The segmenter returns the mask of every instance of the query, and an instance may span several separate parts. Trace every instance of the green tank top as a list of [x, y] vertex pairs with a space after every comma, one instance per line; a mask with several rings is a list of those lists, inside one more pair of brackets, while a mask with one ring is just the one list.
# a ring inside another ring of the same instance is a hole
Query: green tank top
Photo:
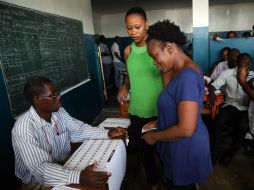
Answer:
[[131, 85], [130, 90], [130, 99], [129, 110], [128, 110], [130, 114], [145, 118], [148, 118], [153, 116], [157, 116], [157, 100], [159, 95], [163, 88], [162, 78], [160, 70], [153, 64], [153, 59], [149, 55], [147, 51], [147, 46], [145, 45], [141, 47], [137, 47], [135, 43], [131, 43], [131, 51], [128, 57], [127, 61], [127, 65], [130, 82]]

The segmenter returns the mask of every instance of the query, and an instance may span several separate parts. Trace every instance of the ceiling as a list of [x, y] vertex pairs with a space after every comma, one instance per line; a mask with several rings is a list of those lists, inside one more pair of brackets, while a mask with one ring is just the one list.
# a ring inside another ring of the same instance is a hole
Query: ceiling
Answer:
[[[169, 9], [176, 8], [191, 7], [192, 5], [192, 0], [91, 0], [92, 6], [92, 10], [97, 13], [102, 14], [115, 13], [126, 12], [126, 10], [134, 6], [140, 6], [147, 10]], [[211, 5], [228, 4], [237, 3], [250, 2], [254, 2], [254, 0], [210, 0], [209, 3]]]

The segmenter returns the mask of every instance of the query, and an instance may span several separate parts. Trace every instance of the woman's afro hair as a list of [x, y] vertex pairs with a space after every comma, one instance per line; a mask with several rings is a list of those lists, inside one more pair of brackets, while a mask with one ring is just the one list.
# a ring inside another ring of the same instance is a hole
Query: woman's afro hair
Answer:
[[165, 42], [169, 42], [174, 43], [180, 46], [184, 45], [186, 42], [186, 37], [182, 31], [181, 33], [180, 27], [174, 24], [175, 23], [169, 20], [162, 20], [164, 21], [159, 21], [149, 27], [148, 32], [148, 40], [151, 39], [156, 39]]

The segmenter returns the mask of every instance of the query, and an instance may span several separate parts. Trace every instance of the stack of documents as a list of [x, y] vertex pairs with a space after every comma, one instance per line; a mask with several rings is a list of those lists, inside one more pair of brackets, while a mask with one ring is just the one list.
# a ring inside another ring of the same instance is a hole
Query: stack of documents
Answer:
[[108, 128], [120, 127], [124, 128], [128, 128], [130, 125], [130, 119], [128, 118], [109, 118], [105, 119], [99, 126], [101, 127]]

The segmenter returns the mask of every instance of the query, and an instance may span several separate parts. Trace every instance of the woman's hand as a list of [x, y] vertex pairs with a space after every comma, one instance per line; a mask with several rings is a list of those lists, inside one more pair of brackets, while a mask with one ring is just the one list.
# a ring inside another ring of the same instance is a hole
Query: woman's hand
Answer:
[[108, 131], [108, 137], [112, 139], [125, 139], [128, 135], [127, 129], [119, 127], [111, 129]]
[[149, 145], [154, 145], [156, 142], [155, 136], [154, 136], [156, 132], [150, 132], [152, 131], [145, 133], [141, 138], [145, 140]]
[[152, 121], [144, 125], [142, 129], [142, 133], [146, 132], [150, 130], [155, 130], [157, 127], [157, 120], [153, 121]]
[[127, 99], [128, 93], [129, 93], [126, 87], [125, 86], [124, 84], [122, 87], [120, 87], [117, 98], [119, 103], [122, 103], [126, 101]]

